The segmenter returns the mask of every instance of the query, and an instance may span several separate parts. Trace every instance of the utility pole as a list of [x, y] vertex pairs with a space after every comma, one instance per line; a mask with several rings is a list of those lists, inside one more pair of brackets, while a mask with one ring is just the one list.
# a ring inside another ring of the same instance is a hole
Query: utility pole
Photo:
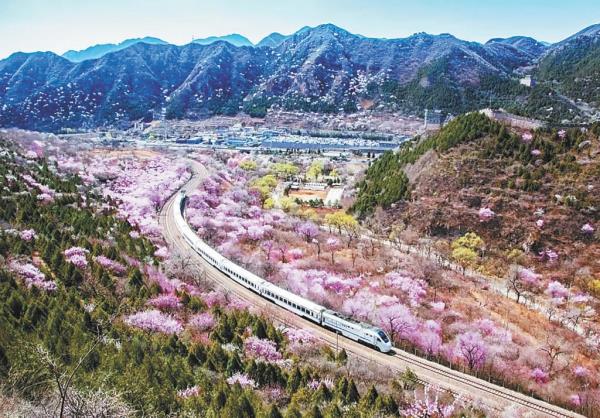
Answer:
[[425, 112], [425, 117], [424, 128], [426, 132], [428, 125], [428, 110], [426, 107]]

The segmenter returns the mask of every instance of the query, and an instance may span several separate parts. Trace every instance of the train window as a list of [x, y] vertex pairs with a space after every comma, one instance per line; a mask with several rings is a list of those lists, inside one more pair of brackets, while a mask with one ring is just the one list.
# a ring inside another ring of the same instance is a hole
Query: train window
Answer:
[[386, 335], [383, 331], [379, 330], [378, 329], [377, 333], [382, 340], [386, 343], [389, 341]]

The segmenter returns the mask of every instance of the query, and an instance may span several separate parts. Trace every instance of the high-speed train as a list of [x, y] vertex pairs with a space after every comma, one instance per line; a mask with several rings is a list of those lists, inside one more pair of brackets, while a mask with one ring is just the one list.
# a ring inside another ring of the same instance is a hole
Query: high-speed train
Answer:
[[392, 347], [390, 339], [383, 330], [366, 323], [360, 322], [322, 306], [279, 287], [263, 279], [234, 263], [221, 255], [197, 236], [184, 219], [184, 212], [186, 196], [184, 190], [176, 195], [176, 201], [173, 207], [175, 221], [178, 228], [182, 233], [187, 243], [206, 261], [238, 283], [276, 304], [295, 314], [308, 319], [324, 327], [338, 332], [350, 339], [360, 342], [375, 348], [382, 352], [389, 352]]

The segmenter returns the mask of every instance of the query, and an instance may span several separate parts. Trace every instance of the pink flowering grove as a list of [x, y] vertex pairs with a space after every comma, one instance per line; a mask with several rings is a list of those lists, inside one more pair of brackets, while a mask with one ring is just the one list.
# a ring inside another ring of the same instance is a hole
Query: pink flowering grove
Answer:
[[136, 313], [128, 316], [124, 319], [126, 324], [133, 327], [148, 331], [160, 332], [166, 334], [177, 334], [181, 332], [183, 328], [182, 323], [170, 315], [162, 313], [158, 310], [154, 309]]

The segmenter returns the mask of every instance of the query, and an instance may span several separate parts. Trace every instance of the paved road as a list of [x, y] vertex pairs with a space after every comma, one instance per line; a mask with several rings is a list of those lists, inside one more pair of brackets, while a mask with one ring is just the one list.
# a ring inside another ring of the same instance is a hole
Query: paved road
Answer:
[[[399, 373], [409, 368], [416, 373], [423, 382], [433, 384], [469, 399], [477, 399], [493, 410], [500, 411], [508, 405], [517, 404], [522, 406], [540, 417], [582, 417], [577, 414], [511, 390], [498, 386], [397, 349], [392, 354], [383, 354], [325, 329], [314, 323], [292, 314], [233, 281], [205, 261], [184, 241], [182, 233], [176, 227], [174, 216], [176, 208], [173, 203], [176, 197], [172, 197], [161, 210], [159, 221], [163, 229], [165, 239], [171, 248], [176, 248], [181, 254], [190, 258], [192, 263], [202, 268], [208, 280], [218, 287], [250, 303], [256, 308], [263, 311], [271, 318], [294, 328], [310, 329], [318, 337], [328, 344], [335, 346], [339, 343], [339, 348], [343, 348], [353, 357], [374, 362]], [[196, 188], [207, 174], [206, 168], [196, 162], [192, 162], [193, 175], [183, 189], [191, 191]]]

